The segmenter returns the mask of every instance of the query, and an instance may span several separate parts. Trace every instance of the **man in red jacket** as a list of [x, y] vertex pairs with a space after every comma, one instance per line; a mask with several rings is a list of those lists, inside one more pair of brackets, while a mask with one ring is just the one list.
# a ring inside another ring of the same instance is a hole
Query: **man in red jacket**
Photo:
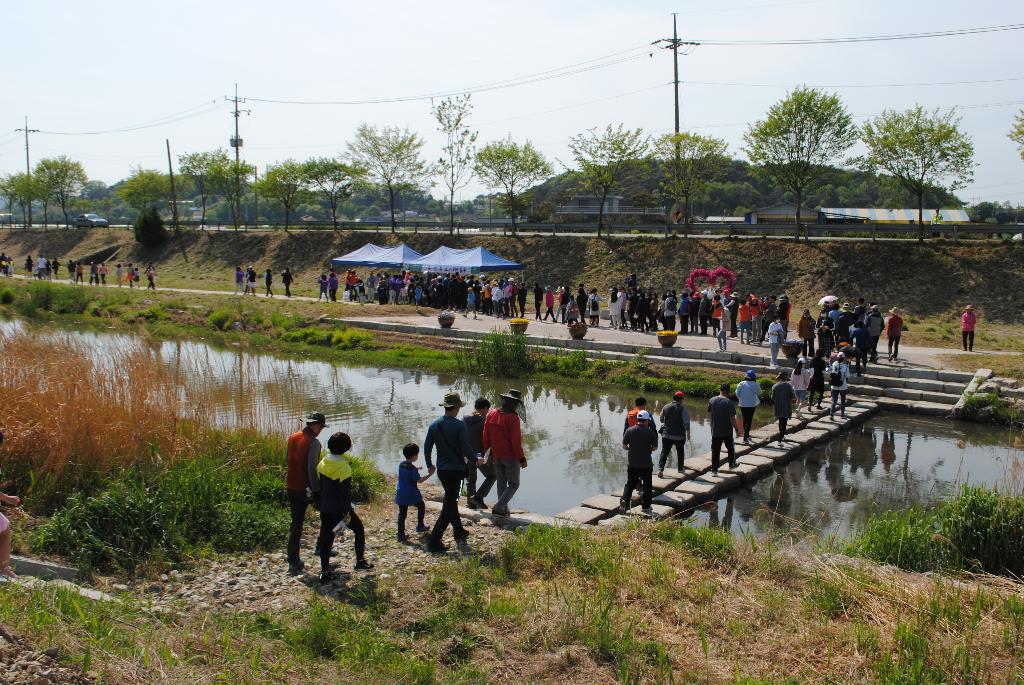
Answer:
[[315, 492], [319, 490], [319, 479], [316, 469], [320, 459], [321, 447], [318, 436], [326, 426], [324, 413], [314, 412], [307, 416], [305, 428], [289, 436], [287, 443], [287, 459], [286, 482], [287, 494], [291, 512], [291, 523], [287, 546], [289, 573], [296, 575], [302, 572], [304, 565], [299, 554], [299, 547], [306, 511], [313, 498]]
[[521, 401], [521, 392], [511, 388], [506, 394], [501, 395], [502, 403], [500, 409], [493, 409], [488, 413], [484, 423], [482, 445], [485, 454], [490, 449], [495, 473], [498, 499], [492, 508], [492, 513], [506, 516], [510, 514], [508, 504], [520, 486], [520, 471], [528, 465], [523, 450], [520, 423], [520, 418], [516, 411]]

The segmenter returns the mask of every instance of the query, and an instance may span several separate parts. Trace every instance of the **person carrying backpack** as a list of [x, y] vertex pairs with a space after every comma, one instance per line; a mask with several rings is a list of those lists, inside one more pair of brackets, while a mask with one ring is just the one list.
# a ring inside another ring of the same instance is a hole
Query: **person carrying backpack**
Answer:
[[849, 365], [846, 361], [846, 357], [845, 353], [839, 352], [837, 360], [830, 365], [829, 370], [829, 382], [831, 390], [831, 399], [830, 418], [834, 418], [837, 404], [840, 404], [840, 413], [841, 417], [845, 417], [846, 398], [849, 387]]

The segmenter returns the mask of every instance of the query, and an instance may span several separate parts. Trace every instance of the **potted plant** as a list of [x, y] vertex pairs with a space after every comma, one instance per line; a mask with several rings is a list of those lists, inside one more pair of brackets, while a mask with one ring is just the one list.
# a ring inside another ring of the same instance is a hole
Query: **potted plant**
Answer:
[[509, 319], [509, 328], [512, 334], [525, 334], [529, 324], [529, 320], [521, 317]]
[[786, 358], [794, 360], [799, 356], [803, 348], [803, 341], [800, 339], [787, 339], [782, 342], [780, 347]]
[[677, 340], [678, 334], [675, 330], [664, 330], [662, 331], [658, 331], [656, 335], [661, 346], [666, 348], [674, 346]]
[[438, 323], [443, 328], [451, 328], [455, 321], [456, 316], [454, 310], [443, 310], [438, 315]]
[[587, 332], [588, 328], [587, 324], [581, 321], [574, 321], [567, 326], [569, 332], [572, 339], [578, 340], [583, 339]]

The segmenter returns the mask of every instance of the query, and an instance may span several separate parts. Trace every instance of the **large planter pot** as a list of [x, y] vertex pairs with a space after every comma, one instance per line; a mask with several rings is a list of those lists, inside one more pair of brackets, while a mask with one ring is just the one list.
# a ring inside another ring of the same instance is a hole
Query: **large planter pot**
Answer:
[[572, 339], [579, 340], [584, 338], [588, 330], [586, 324], [581, 323], [576, 325], [568, 327], [569, 332]]
[[509, 323], [509, 328], [511, 333], [520, 335], [525, 334], [528, 327], [528, 323]]
[[802, 353], [802, 343], [783, 342], [780, 347], [786, 358], [794, 360]]
[[677, 335], [657, 335], [658, 342], [661, 346], [666, 348], [673, 347], [677, 340]]
[[438, 315], [438, 321], [439, 325], [443, 328], [452, 328], [455, 321], [454, 315]]

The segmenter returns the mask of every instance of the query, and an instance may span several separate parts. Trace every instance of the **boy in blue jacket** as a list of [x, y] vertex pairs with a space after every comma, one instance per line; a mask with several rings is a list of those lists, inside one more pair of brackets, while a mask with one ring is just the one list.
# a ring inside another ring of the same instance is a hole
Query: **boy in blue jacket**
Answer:
[[397, 521], [398, 533], [397, 538], [399, 542], [406, 542], [405, 524], [409, 507], [416, 506], [418, 522], [416, 528], [416, 532], [427, 532], [431, 528], [424, 523], [425, 511], [425, 505], [422, 495], [419, 490], [418, 485], [431, 477], [429, 473], [421, 477], [419, 468], [415, 464], [420, 452], [419, 446], [413, 443], [409, 443], [403, 447], [404, 460], [398, 467], [395, 503], [400, 507]]

